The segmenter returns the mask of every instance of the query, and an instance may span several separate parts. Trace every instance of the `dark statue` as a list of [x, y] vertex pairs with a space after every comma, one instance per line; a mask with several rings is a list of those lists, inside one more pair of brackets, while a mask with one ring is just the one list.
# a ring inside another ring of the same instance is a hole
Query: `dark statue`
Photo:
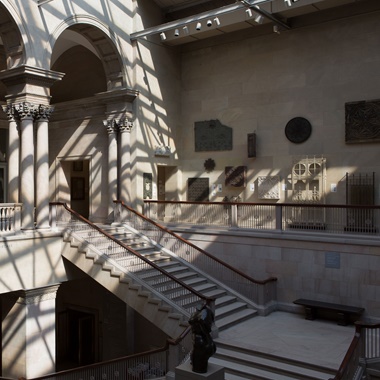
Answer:
[[214, 313], [208, 305], [198, 305], [195, 312], [190, 316], [189, 323], [192, 330], [193, 348], [191, 355], [192, 372], [207, 373], [208, 360], [216, 351], [216, 347], [211, 335], [212, 325], [214, 321]]

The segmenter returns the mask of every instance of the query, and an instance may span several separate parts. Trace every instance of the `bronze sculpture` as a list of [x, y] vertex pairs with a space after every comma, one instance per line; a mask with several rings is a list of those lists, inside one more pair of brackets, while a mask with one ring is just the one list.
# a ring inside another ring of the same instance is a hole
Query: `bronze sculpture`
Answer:
[[204, 305], [198, 305], [195, 312], [191, 316], [188, 323], [191, 325], [193, 342], [193, 349], [191, 353], [191, 357], [192, 371], [199, 373], [207, 373], [208, 360], [216, 351], [216, 347], [211, 335], [212, 325], [214, 321], [214, 314], [210, 307], [206, 304]]

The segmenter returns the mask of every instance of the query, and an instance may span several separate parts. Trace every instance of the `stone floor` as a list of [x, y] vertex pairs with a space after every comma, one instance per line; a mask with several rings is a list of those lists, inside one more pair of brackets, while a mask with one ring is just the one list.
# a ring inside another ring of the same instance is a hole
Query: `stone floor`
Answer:
[[305, 320], [302, 315], [284, 312], [274, 312], [265, 317], [259, 316], [223, 331], [219, 333], [219, 338], [237, 343], [242, 346], [247, 346], [259, 351], [299, 360], [308, 363], [316, 364], [338, 369], [349, 347], [354, 336], [355, 328], [353, 325], [345, 326], [341, 326], [330, 320]]

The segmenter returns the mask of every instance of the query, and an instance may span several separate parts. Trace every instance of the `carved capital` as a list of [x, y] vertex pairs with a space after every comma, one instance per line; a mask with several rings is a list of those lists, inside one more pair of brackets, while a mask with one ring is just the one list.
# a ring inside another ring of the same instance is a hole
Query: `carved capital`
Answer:
[[23, 102], [15, 105], [14, 107], [18, 114], [21, 120], [28, 119], [34, 119], [34, 118], [38, 112], [38, 106], [35, 105], [27, 102]]
[[117, 127], [114, 120], [104, 120], [103, 123], [104, 126], [106, 127], [108, 134], [112, 134], [117, 132]]
[[58, 292], [59, 285], [53, 285], [43, 288], [39, 288], [28, 290], [22, 290], [18, 292], [19, 297], [18, 302], [19, 303], [27, 305], [33, 304], [37, 304], [44, 301], [48, 300], [52, 300], [56, 298], [57, 290]]
[[54, 110], [54, 107], [51, 106], [39, 105], [36, 114], [36, 120], [41, 121], [48, 121], [50, 118]]
[[119, 124], [119, 131], [122, 133], [126, 132], [130, 133], [132, 130], [134, 125], [133, 122], [126, 118], [127, 119], [122, 119]]
[[12, 121], [16, 121], [18, 120], [18, 116], [16, 113], [15, 109], [13, 105], [3, 105], [5, 106], [1, 106], [5, 114], [6, 112], [7, 117], [10, 122]]

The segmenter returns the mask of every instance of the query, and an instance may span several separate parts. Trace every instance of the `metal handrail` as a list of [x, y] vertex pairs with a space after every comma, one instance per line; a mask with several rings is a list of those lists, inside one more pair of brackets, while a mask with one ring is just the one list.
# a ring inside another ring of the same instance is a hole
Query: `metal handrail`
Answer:
[[[170, 371], [174, 371], [175, 367], [179, 365], [189, 357], [192, 346], [190, 337], [191, 327], [189, 326], [175, 339], [168, 338], [164, 346], [157, 349], [106, 361], [86, 366], [79, 367], [29, 379], [28, 380], [65, 380], [78, 379], [80, 375], [86, 375], [86, 378], [101, 378], [102, 373], [110, 374], [122, 368], [125, 370], [125, 374], [115, 373], [114, 374], [116, 378], [127, 379], [135, 379], [133, 372], [131, 371], [137, 363], [151, 362], [146, 358], [151, 358], [158, 354], [164, 354], [164, 360], [160, 364], [163, 374], [165, 374]], [[182, 342], [182, 346], [181, 355], [176, 357], [173, 361], [173, 358], [169, 359], [170, 353], [171, 347], [180, 346]], [[21, 380], [25, 380], [27, 379], [18, 379]]]
[[[263, 287], [261, 294], [254, 302], [261, 306], [269, 303], [275, 301], [274, 296], [275, 290], [270, 291], [264, 288], [270, 286], [275, 287], [274, 284], [277, 280], [274, 276], [263, 280], [257, 280], [251, 277], [200, 248], [163, 226], [141, 214], [127, 205], [122, 201], [119, 200], [114, 202], [146, 223], [151, 227], [146, 229], [156, 228], [162, 234], [160, 238], [167, 241], [167, 236], [164, 237], [165, 234], [175, 239], [177, 246], [179, 242], [186, 247], [183, 252], [179, 248], [175, 250], [176, 254], [183, 259], [190, 262], [194, 261], [194, 255], [198, 255], [196, 266], [203, 271], [207, 272], [212, 277], [217, 278], [216, 268], [219, 267], [223, 268], [223, 275], [220, 279], [224, 284], [228, 283], [229, 287], [236, 290], [249, 299], [253, 288], [253, 285]], [[119, 211], [118, 216], [120, 218], [119, 222], [123, 222], [121, 215], [121, 211]], [[230, 283], [225, 271], [229, 272], [231, 278]], [[243, 293], [246, 288], [247, 294]], [[206, 257], [207, 264], [204, 263]], [[144, 231], [145, 234], [150, 231]]]
[[[49, 204], [52, 206], [59, 206], [63, 207], [73, 216], [78, 220], [95, 230], [101, 235], [105, 236], [115, 244], [121, 247], [129, 253], [160, 273], [163, 276], [178, 284], [182, 288], [186, 289], [188, 293], [190, 293], [197, 297], [200, 300], [212, 306], [216, 298], [205, 296], [180, 280], [176, 278], [164, 269], [160, 267], [142, 255], [114, 237], [103, 230], [99, 227], [88, 220], [78, 213], [67, 206], [67, 204], [60, 202], [53, 202]], [[73, 223], [68, 222], [69, 227], [73, 227]], [[184, 308], [183, 310], [186, 314], [188, 313]]]

